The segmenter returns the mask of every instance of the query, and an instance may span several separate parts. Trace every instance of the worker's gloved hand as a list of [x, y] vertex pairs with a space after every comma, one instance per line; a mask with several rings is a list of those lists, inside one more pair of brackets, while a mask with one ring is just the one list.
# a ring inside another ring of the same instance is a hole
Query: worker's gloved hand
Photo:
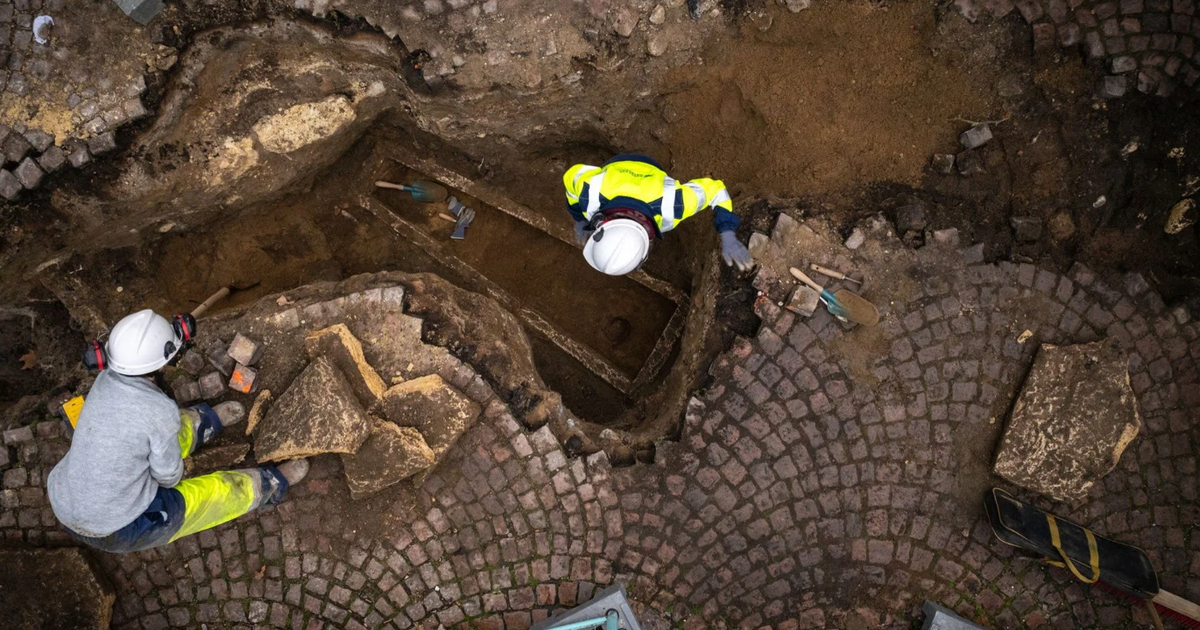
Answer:
[[574, 225], [575, 240], [581, 245], [585, 243], [590, 235], [590, 231], [588, 228], [590, 224], [586, 221], [576, 221]]
[[733, 231], [720, 232], [722, 255], [726, 264], [730, 266], [736, 266], [741, 271], [746, 271], [752, 268], [754, 264], [753, 259], [747, 247], [740, 242]]

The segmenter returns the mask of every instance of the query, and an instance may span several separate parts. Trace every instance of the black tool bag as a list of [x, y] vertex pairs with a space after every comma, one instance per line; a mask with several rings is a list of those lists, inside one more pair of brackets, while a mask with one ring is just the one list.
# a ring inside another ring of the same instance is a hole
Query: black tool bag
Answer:
[[985, 497], [985, 506], [993, 531], [1002, 542], [1042, 555], [1047, 563], [1067, 568], [1080, 580], [1089, 584], [1098, 581], [1141, 600], [1149, 600], [1159, 593], [1159, 586], [1156, 573], [1145, 552], [1137, 548], [1098, 536], [1089, 530], [1069, 521], [1061, 519], [1019, 501], [1001, 489], [993, 488]]

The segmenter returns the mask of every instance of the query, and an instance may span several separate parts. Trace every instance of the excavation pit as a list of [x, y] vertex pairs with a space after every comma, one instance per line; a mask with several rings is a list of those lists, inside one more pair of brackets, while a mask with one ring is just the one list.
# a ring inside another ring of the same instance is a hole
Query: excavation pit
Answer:
[[[345, 154], [315, 178], [309, 190], [250, 205], [232, 218], [165, 234], [154, 247], [143, 250], [167, 295], [164, 310], [188, 308], [223, 284], [239, 288], [218, 310], [307, 284], [383, 270], [434, 273], [462, 288], [491, 298], [517, 318], [528, 337], [533, 361], [546, 387], [560, 394], [569, 413], [599, 433], [603, 428], [622, 429], [639, 436], [623, 440], [640, 445], [671, 434], [680, 420], [687, 394], [693, 387], [701, 339], [691, 344], [692, 352], [683, 353], [686, 323], [698, 314], [686, 290], [642, 271], [622, 277], [610, 277], [590, 269], [571, 235], [571, 221], [564, 207], [530, 209], [483, 182], [467, 178], [433, 158], [439, 152], [426, 146], [417, 151], [401, 150], [394, 125], [382, 123], [369, 130]], [[446, 219], [446, 203], [419, 203], [406, 193], [373, 186], [376, 180], [407, 183], [417, 179], [437, 180], [476, 214], [463, 240], [451, 240], [454, 224]], [[687, 353], [688, 368], [676, 375], [673, 368]], [[711, 266], [702, 276], [712, 281], [716, 274]]]

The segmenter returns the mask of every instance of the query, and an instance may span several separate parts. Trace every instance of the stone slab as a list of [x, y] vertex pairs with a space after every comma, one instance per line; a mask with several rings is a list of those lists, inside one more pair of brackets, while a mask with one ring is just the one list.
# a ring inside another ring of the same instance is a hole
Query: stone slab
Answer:
[[1094, 484], [1116, 466], [1123, 451], [1138, 434], [1140, 422], [1128, 374], [1128, 357], [1115, 338], [1091, 343], [1061, 347], [1048, 344], [1042, 345], [1016, 402], [996, 455], [994, 472], [1010, 482], [1062, 501], [1081, 501]]
[[0, 550], [0, 615], [4, 627], [14, 630], [36, 630], [54, 628], [106, 630], [110, 627], [115, 596], [111, 586], [79, 548], [60, 548], [56, 549], [16, 549]]
[[376, 419], [368, 438], [356, 453], [341, 456], [351, 497], [356, 500], [370, 496], [433, 466], [435, 461], [435, 455], [418, 430], [410, 427], [400, 427], [390, 422]]
[[184, 460], [185, 466], [185, 476], [192, 476], [222, 470], [232, 469], [244, 461], [250, 449], [250, 445], [245, 443], [236, 443], [217, 446], [207, 446], [203, 447], [193, 455]]
[[447, 383], [439, 375], [430, 375], [401, 383], [387, 390], [382, 398], [382, 407], [385, 417], [398, 426], [416, 428], [423, 436], [439, 462], [458, 439], [477, 419], [481, 411], [481, 406]]
[[309, 357], [326, 356], [343, 372], [359, 400], [368, 410], [378, 404], [387, 388], [383, 380], [367, 362], [364, 357], [361, 343], [344, 324], [337, 324], [310, 334], [305, 340], [305, 346]]
[[355, 453], [367, 439], [371, 426], [369, 418], [358, 401], [345, 377], [327, 358], [319, 357], [309, 364], [269, 409], [256, 431], [255, 452], [259, 462], [279, 461], [327, 453]]
[[921, 608], [926, 616], [922, 630], [988, 630], [958, 615], [945, 607], [927, 600]]

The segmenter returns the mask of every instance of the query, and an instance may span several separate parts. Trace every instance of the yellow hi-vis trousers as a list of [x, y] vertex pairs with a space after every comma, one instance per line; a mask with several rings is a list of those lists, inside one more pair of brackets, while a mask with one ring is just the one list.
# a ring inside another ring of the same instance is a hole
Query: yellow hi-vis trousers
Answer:
[[[171, 537], [171, 541], [223, 524], [255, 509], [263, 500], [262, 477], [259, 469], [240, 470], [215, 472], [182, 480], [173, 488], [183, 496], [185, 508], [183, 526]], [[192, 409], [182, 409], [179, 442], [181, 452], [186, 459], [201, 445], [195, 441], [196, 432], [200, 424], [200, 415]]]

